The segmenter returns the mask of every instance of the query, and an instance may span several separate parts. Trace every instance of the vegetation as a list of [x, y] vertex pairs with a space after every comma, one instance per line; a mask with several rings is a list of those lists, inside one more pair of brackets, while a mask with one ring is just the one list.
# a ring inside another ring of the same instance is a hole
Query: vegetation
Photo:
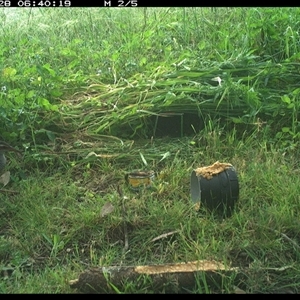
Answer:
[[[5, 293], [71, 293], [68, 280], [76, 278], [80, 272], [92, 266], [131, 265], [190, 261], [200, 259], [212, 259], [240, 267], [245, 279], [240, 288], [247, 293], [298, 293], [299, 289], [299, 188], [299, 77], [300, 71], [299, 8], [140, 8], [74, 8], [70, 9], [48, 8], [2, 8], [0, 12], [0, 117], [1, 139], [24, 151], [23, 161], [8, 153], [11, 182], [0, 191], [0, 292]], [[201, 208], [197, 213], [190, 198], [190, 174], [194, 168], [211, 164], [216, 161], [231, 162], [237, 170], [240, 184], [240, 196], [234, 214], [229, 218], [221, 219]], [[133, 193], [123, 178], [127, 172], [138, 168], [155, 170], [156, 176], [152, 188]], [[193, 292], [220, 293], [236, 292], [235, 276], [230, 276], [214, 286], [208, 286], [203, 278]], [[164, 137], [157, 137], [158, 121], [165, 119], [171, 120], [176, 114], [181, 116], [177, 138], [167, 131]], [[188, 135], [182, 123], [193, 114], [197, 116], [199, 128], [192, 126], [192, 134]], [[155, 292], [148, 287], [139, 287], [126, 283], [120, 292]], [[154, 238], [173, 231], [177, 232], [153, 242]]]

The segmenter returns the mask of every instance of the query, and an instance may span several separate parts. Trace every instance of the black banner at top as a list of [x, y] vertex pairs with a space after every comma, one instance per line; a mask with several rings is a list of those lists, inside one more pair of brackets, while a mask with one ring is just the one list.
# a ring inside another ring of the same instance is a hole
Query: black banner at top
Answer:
[[[0, 7], [40, 7], [38, 8], [47, 7], [64, 7], [68, 8], [73, 7], [117, 7], [121, 8], [124, 7], [132, 7], [130, 8], [139, 7], [191, 7], [195, 6], [195, 2], [191, 0], [187, 1], [181, 1], [177, 2], [169, 0], [99, 0], [101, 1], [87, 0], [82, 1], [74, 0], [0, 0]], [[201, 5], [196, 5], [199, 7]]]

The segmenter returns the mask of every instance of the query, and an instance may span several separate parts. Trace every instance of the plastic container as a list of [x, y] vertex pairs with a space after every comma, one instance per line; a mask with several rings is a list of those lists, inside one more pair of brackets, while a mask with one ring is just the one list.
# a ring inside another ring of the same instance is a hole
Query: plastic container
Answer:
[[145, 188], [150, 188], [154, 179], [155, 175], [154, 171], [137, 170], [133, 170], [125, 175], [125, 179], [126, 181], [129, 185], [132, 190], [137, 190], [135, 191]]
[[193, 202], [200, 202], [200, 205], [204, 205], [209, 211], [215, 211], [229, 217], [232, 213], [239, 196], [239, 186], [237, 173], [231, 164], [217, 162], [211, 166], [210, 166], [193, 170], [191, 174], [191, 197]]

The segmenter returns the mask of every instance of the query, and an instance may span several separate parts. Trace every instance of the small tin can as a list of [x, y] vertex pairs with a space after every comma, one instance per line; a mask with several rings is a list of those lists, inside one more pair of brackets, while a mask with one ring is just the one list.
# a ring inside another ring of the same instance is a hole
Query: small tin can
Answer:
[[147, 188], [151, 187], [152, 183], [154, 179], [155, 175], [154, 171], [137, 170], [133, 170], [125, 175], [125, 179], [126, 181], [129, 185], [132, 190], [139, 190], [142, 188]]

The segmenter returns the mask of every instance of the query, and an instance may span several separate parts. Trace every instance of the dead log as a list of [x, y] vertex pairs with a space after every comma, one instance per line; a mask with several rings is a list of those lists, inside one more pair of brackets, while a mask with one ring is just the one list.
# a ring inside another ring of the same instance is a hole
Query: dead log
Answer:
[[196, 282], [208, 285], [221, 286], [221, 281], [223, 276], [233, 274], [237, 275], [238, 268], [234, 268], [226, 267], [222, 264], [214, 261], [209, 261], [203, 260], [184, 263], [179, 263], [159, 265], [131, 266], [116, 266], [96, 268], [89, 269], [80, 274], [78, 279], [70, 281], [70, 286], [84, 293], [110, 293], [127, 292], [124, 288], [129, 282], [133, 283], [136, 289], [146, 289], [156, 293], [186, 293], [198, 287]]

